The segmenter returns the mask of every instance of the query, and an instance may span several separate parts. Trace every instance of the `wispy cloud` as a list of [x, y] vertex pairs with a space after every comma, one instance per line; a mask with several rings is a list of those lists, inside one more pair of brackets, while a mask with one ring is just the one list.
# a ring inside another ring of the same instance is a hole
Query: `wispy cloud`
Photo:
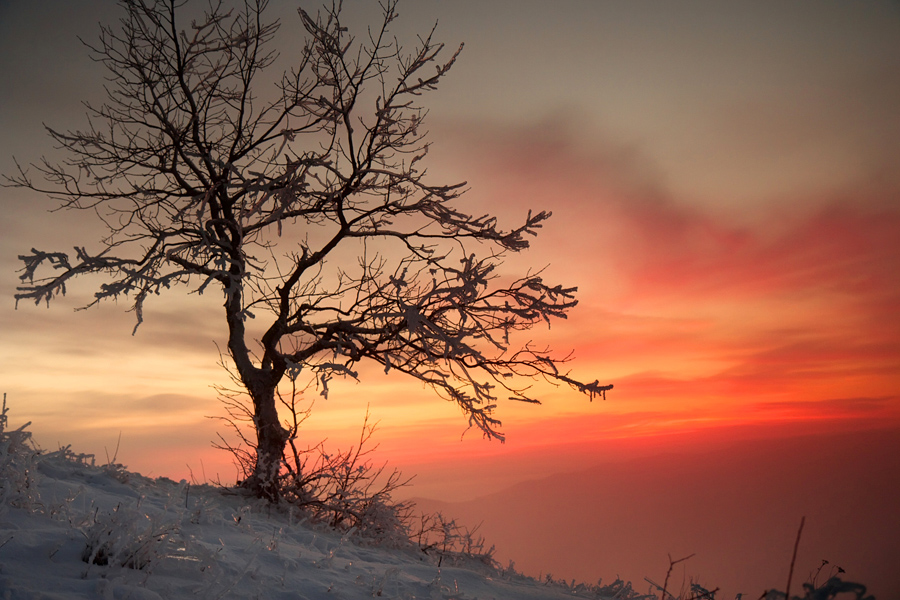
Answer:
[[[555, 326], [549, 337], [576, 345], [579, 370], [613, 371], [617, 400], [637, 403], [649, 411], [660, 407], [676, 420], [680, 411], [702, 407], [711, 414], [774, 416], [774, 406], [812, 417], [823, 414], [835, 393], [886, 398], [871, 410], [888, 411], [897, 405], [896, 392], [900, 387], [900, 280], [895, 273], [900, 261], [900, 191], [887, 184], [860, 183], [859, 188], [835, 190], [740, 211], [720, 210], [667, 193], [665, 179], [635, 148], [580, 134], [573, 119], [558, 118], [533, 128], [456, 128], [460, 166], [474, 173], [472, 195], [502, 206], [506, 216], [534, 208], [551, 208], [556, 215], [528, 260], [550, 265], [549, 274], [582, 286], [582, 305], [569, 322]], [[717, 402], [728, 409], [712, 410]]]

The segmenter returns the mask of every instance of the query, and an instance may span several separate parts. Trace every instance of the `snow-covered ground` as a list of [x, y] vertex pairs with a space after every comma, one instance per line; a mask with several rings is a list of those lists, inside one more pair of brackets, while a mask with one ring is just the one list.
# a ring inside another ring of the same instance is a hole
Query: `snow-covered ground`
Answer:
[[[96, 464], [93, 457], [64, 448], [51, 452], [39, 452], [31, 443], [27, 428], [9, 428], [5, 403], [0, 418], [0, 600], [51, 599], [153, 600], [158, 599], [359, 599], [377, 597], [404, 599], [509, 600], [588, 598], [603, 600], [656, 600], [657, 596], [637, 594], [627, 582], [591, 585], [532, 579], [495, 563], [489, 553], [450, 551], [433, 546], [427, 550], [393, 531], [377, 544], [352, 530], [340, 532], [309, 521], [297, 507], [273, 506], [229, 489], [144, 477], [114, 463]], [[809, 600], [872, 600], [863, 586], [833, 578], [818, 588], [795, 589]], [[675, 590], [681, 600], [715, 599], [715, 595], [699, 587]], [[763, 596], [781, 600], [785, 594], [773, 590]]]
[[0, 597], [7, 600], [75, 598], [117, 600], [253, 598], [268, 599], [354, 599], [373, 598], [483, 599], [626, 598], [637, 595], [621, 582], [605, 587], [539, 582], [472, 556], [425, 554], [418, 546], [378, 547], [352, 535], [305, 523], [299, 512], [272, 507], [254, 499], [207, 485], [193, 485], [161, 478], [154, 480], [127, 471], [118, 464], [96, 465], [90, 456], [78, 455], [68, 449], [39, 453], [29, 443], [26, 429], [12, 430], [0, 421]]

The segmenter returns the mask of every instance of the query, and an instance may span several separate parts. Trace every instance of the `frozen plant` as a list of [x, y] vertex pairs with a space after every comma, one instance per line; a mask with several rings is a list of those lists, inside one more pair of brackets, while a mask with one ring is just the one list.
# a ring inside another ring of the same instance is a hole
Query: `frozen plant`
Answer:
[[179, 527], [173, 523], [159, 523], [155, 518], [136, 509], [119, 504], [110, 511], [95, 511], [92, 522], [84, 532], [87, 541], [81, 558], [90, 565], [108, 565], [126, 567], [134, 569], [144, 569], [160, 561], [171, 553], [179, 544]]
[[[844, 599], [851, 600], [875, 600], [874, 596], [867, 594], [867, 586], [855, 582], [845, 581], [835, 575], [819, 585], [809, 582], [803, 584], [803, 596], [792, 596], [791, 600], [839, 600]], [[763, 600], [786, 600], [786, 593], [773, 589], [766, 592], [763, 596]]]
[[[575, 287], [549, 282], [539, 269], [510, 274], [499, 268], [511, 254], [524, 251], [551, 215], [547, 210], [528, 210], [517, 223], [504, 227], [494, 215], [465, 212], [458, 199], [467, 184], [434, 182], [425, 167], [429, 147], [422, 99], [446, 79], [463, 46], [448, 55], [431, 30], [405, 48], [391, 29], [398, 17], [397, 0], [380, 1], [381, 22], [355, 36], [346, 28], [341, 2], [329, 2], [316, 15], [299, 8], [299, 22], [306, 39], [291, 69], [274, 78], [269, 72], [278, 55], [271, 46], [280, 24], [266, 17], [267, 0], [213, 2], [193, 15], [181, 0], [123, 0], [119, 25], [102, 27], [98, 42], [87, 45], [95, 61], [107, 69], [106, 102], [88, 106], [87, 127], [69, 132], [46, 129], [66, 158], [58, 164], [45, 160], [6, 177], [5, 183], [51, 196], [64, 208], [94, 212], [109, 229], [97, 244], [76, 246], [74, 253], [34, 248], [24, 254], [16, 299], [48, 303], [64, 294], [71, 279], [92, 274], [102, 276], [91, 305], [128, 296], [139, 327], [147, 300], [176, 288], [221, 294], [229, 358], [252, 404], [253, 435], [248, 438], [252, 470], [242, 484], [256, 495], [276, 502], [290, 432], [281, 421], [276, 391], [282, 382], [303, 372], [325, 397], [334, 378], [358, 378], [358, 364], [365, 361], [411, 376], [461, 408], [471, 425], [489, 438], [504, 439], [494, 408], [503, 400], [538, 403], [530, 385], [537, 379], [570, 386], [594, 399], [613, 386], [571, 376], [563, 367], [569, 358], [515, 337], [516, 333], [563, 318], [576, 306]], [[276, 81], [267, 91], [260, 80]]]
[[[462, 564], [474, 564], [487, 567], [493, 570], [502, 571], [494, 559], [494, 547], [485, 550], [485, 539], [477, 534], [478, 527], [471, 530], [440, 513], [420, 514], [417, 521], [410, 518], [407, 525], [409, 537], [424, 554], [431, 556], [440, 567], [444, 562], [455, 565]], [[508, 571], [513, 571], [511, 564]]]
[[5, 392], [0, 413], [0, 514], [9, 506], [34, 510], [40, 499], [35, 480], [40, 452], [32, 440], [32, 434], [27, 429], [31, 423], [27, 423], [11, 431], [8, 420], [8, 411]]

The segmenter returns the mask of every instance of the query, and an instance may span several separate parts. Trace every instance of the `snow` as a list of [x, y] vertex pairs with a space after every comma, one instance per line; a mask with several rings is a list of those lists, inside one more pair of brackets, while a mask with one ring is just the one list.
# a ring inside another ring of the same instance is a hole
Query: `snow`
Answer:
[[[77, 454], [68, 447], [45, 453], [34, 447], [27, 426], [9, 429], [5, 401], [0, 416], [0, 600], [51, 599], [153, 600], [164, 599], [332, 599], [353, 600], [377, 597], [411, 600], [550, 600], [566, 598], [592, 598], [596, 600], [658, 600], [656, 595], [638, 595], [628, 583], [618, 580], [609, 585], [588, 585], [530, 578], [495, 563], [490, 553], [481, 552], [477, 544], [452, 551], [437, 544], [417, 545], [393, 522], [392, 530], [379, 533], [380, 544], [354, 529], [339, 531], [309, 520], [309, 513], [286, 503], [274, 505], [232, 489], [160, 478], [152, 480], [113, 462], [97, 465], [92, 455]], [[817, 588], [804, 583], [802, 592], [807, 599], [873, 600], [864, 586], [832, 577]], [[695, 585], [681, 599], [715, 598], [715, 594]], [[783, 593], [771, 589], [764, 598], [785, 598]], [[534, 529], [540, 524], [523, 522], [522, 528]], [[384, 524], [375, 519], [372, 530]]]
[[535, 581], [476, 556], [446, 555], [439, 559], [412, 545], [395, 548], [373, 546], [350, 533], [341, 533], [305, 522], [298, 510], [273, 506], [235, 492], [213, 486], [144, 477], [116, 464], [97, 465], [91, 456], [75, 454], [68, 448], [42, 453], [32, 448], [26, 428], [4, 432], [5, 414], [0, 425], [0, 573], [0, 597], [7, 600], [44, 599], [77, 599], [130, 600], [250, 598], [279, 599], [359, 599], [377, 597], [408, 599], [487, 599], [626, 598], [635, 594], [621, 582], [605, 587]]

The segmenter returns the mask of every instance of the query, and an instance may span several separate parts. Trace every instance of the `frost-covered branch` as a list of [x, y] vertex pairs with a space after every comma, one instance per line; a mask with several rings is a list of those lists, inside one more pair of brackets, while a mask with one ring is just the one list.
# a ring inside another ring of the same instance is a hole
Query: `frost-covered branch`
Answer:
[[[528, 388], [536, 377], [565, 384], [593, 398], [612, 387], [580, 380], [559, 369], [569, 359], [519, 343], [513, 334], [567, 315], [576, 304], [574, 287], [547, 283], [543, 273], [529, 273], [517, 279], [497, 275], [508, 253], [524, 251], [551, 215], [546, 211], [529, 211], [519, 223], [506, 227], [491, 213], [469, 214], [456, 202], [467, 184], [433, 182], [424, 167], [429, 147], [424, 98], [442, 85], [463, 47], [448, 55], [432, 30], [407, 49], [390, 31], [398, 16], [396, 0], [382, 2], [382, 23], [356, 38], [343, 25], [340, 1], [314, 14], [301, 8], [298, 21], [307, 38], [292, 67], [267, 90], [258, 77], [273, 66], [277, 53], [271, 48], [281, 24], [265, 20], [266, 0], [211, 3], [204, 14], [188, 20], [179, 0], [122, 0], [123, 16], [115, 26], [105, 26], [89, 51], [109, 77], [104, 104], [88, 107], [89, 121], [83, 130], [47, 132], [67, 156], [60, 164], [45, 159], [4, 178], [6, 184], [47, 194], [67, 209], [94, 211], [109, 230], [97, 244], [76, 247], [75, 254], [35, 249], [24, 255], [16, 298], [48, 303], [64, 293], [71, 279], [95, 275], [100, 278], [91, 305], [128, 294], [139, 325], [145, 302], [176, 287], [199, 293], [218, 288], [222, 294], [229, 353], [241, 382], [253, 401], [255, 467], [246, 484], [261, 495], [277, 498], [274, 486], [292, 430], [280, 421], [276, 393], [279, 383], [297, 369], [305, 369], [325, 393], [332, 377], [357, 377], [356, 364], [368, 360], [417, 378], [462, 408], [472, 423], [490, 437], [501, 437], [493, 407], [506, 398], [536, 403]], [[359, 251], [355, 267], [335, 259]], [[262, 324], [262, 333], [247, 330], [250, 315]]]

